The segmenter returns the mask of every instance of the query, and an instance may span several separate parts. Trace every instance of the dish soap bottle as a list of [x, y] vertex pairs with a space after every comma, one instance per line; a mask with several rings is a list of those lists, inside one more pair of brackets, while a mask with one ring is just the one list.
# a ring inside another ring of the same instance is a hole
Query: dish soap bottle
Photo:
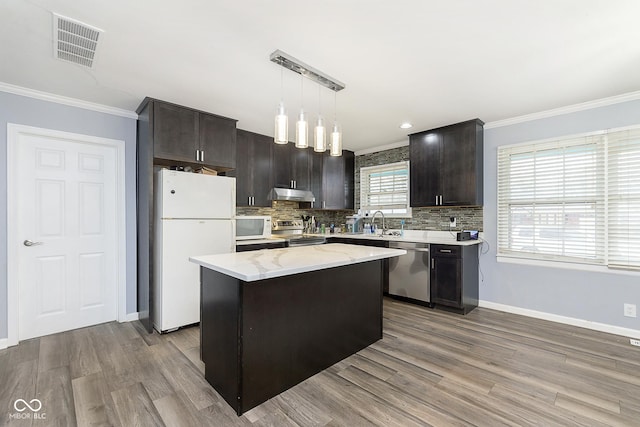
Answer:
[[401, 220], [401, 225], [400, 236], [403, 237], [404, 237], [404, 228], [405, 220]]

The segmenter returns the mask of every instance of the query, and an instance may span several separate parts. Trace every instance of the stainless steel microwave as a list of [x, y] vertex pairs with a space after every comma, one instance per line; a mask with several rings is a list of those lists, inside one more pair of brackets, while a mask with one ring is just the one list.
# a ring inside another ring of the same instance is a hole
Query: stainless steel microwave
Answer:
[[272, 225], [270, 216], [236, 216], [236, 240], [266, 239], [271, 237], [271, 233]]

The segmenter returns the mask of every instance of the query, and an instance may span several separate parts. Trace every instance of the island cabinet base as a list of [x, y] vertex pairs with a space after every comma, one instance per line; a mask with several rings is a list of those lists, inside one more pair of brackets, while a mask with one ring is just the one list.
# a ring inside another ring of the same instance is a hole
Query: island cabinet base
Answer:
[[201, 324], [201, 340], [202, 358], [205, 365], [205, 378], [239, 415], [273, 397], [382, 338], [382, 325], [383, 259], [350, 265], [255, 281], [246, 282], [201, 266], [202, 309]]

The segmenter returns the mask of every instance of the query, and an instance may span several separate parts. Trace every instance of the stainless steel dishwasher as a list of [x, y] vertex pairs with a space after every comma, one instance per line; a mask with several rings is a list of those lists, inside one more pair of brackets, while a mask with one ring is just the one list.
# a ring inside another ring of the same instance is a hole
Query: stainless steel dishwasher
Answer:
[[389, 294], [393, 296], [397, 296], [411, 299], [426, 303], [430, 306], [430, 268], [429, 243], [399, 242], [390, 242], [388, 247], [407, 250], [407, 254], [389, 259]]

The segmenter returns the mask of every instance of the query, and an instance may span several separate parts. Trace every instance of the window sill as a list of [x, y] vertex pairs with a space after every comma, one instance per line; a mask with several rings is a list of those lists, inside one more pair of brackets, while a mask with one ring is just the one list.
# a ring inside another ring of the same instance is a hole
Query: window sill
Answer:
[[628, 269], [624, 269], [610, 268], [606, 266], [580, 263], [575, 263], [559, 261], [552, 261], [499, 255], [496, 258], [497, 262], [502, 263], [516, 264], [552, 268], [558, 268], [592, 272], [638, 276], [640, 276], [640, 271]]

